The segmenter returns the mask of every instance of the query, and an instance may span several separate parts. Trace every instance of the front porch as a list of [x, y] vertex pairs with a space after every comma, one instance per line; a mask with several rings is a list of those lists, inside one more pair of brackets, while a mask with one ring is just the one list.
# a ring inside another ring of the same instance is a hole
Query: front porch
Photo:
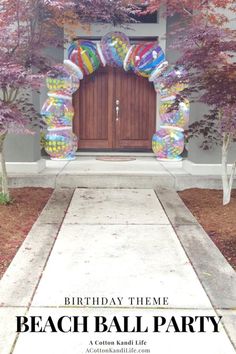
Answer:
[[[7, 164], [11, 187], [38, 186], [42, 187], [81, 188], [157, 188], [161, 187], [182, 190], [193, 187], [218, 189], [222, 188], [220, 164], [194, 164], [187, 160], [176, 162], [161, 162], [156, 160], [155, 156], [151, 153], [111, 153], [79, 153], [75, 161], [52, 161], [48, 159], [42, 160], [39, 165], [32, 165], [32, 163], [9, 163]], [[101, 161], [96, 158], [107, 155], [110, 156], [121, 156], [132, 157], [131, 161]]]

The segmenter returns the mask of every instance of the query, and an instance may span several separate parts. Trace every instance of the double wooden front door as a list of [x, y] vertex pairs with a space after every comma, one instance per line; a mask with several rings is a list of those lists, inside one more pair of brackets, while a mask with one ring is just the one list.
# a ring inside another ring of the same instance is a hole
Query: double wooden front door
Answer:
[[74, 126], [74, 130], [79, 139], [79, 149], [86, 149], [133, 150], [138, 150], [142, 151], [151, 149], [151, 140], [152, 136], [155, 131], [156, 111], [156, 95], [152, 84], [149, 83], [147, 79], [139, 77], [132, 73], [127, 73], [121, 69], [106, 67], [100, 69], [92, 75], [85, 77], [81, 82], [80, 88], [74, 96], [73, 100], [75, 111]]

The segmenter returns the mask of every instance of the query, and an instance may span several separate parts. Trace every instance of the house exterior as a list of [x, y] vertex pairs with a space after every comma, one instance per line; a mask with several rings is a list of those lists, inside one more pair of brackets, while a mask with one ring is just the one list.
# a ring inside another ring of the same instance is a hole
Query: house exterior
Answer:
[[[85, 149], [92, 152], [97, 151], [147, 152], [151, 150], [151, 136], [158, 128], [160, 124], [159, 110], [160, 98], [153, 88], [153, 84], [146, 79], [138, 77], [131, 73], [127, 73], [120, 69], [108, 67], [100, 69], [92, 75], [81, 81], [80, 90], [74, 95], [73, 104], [75, 109], [74, 126], [74, 132], [79, 138], [79, 151]], [[92, 24], [89, 30], [77, 29], [77, 37], [97, 41], [110, 31], [121, 31], [127, 35], [133, 43], [140, 41], [154, 40], [158, 39], [161, 47], [165, 53], [169, 63], [173, 64], [176, 58], [171, 48], [169, 32], [174, 19], [167, 19], [157, 14], [156, 18], [148, 23], [129, 24], [128, 27], [116, 27], [106, 24]], [[24, 165], [31, 166], [34, 171], [40, 171], [44, 166], [44, 161], [41, 155], [40, 136], [38, 132], [34, 135], [9, 135], [6, 142], [5, 148], [9, 171], [14, 171], [20, 161], [22, 169]], [[208, 165], [220, 163], [220, 146], [208, 151], [201, 151], [199, 140], [192, 139], [188, 144], [188, 155], [184, 162], [186, 168], [191, 172], [201, 164], [204, 169]], [[190, 123], [200, 119], [208, 109], [200, 104], [192, 104], [190, 110]], [[47, 91], [45, 87], [39, 95], [32, 95], [32, 100], [39, 112], [46, 98]], [[67, 50], [57, 49], [52, 52], [59, 64], [67, 57]]]

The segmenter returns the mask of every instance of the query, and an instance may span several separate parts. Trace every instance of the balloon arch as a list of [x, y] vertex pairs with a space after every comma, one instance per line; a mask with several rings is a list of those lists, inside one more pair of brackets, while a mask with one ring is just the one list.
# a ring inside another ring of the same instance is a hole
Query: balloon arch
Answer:
[[[187, 125], [189, 120], [189, 103], [186, 99], [182, 99], [178, 107], [173, 109], [173, 104], [176, 100], [176, 95], [181, 93], [186, 86], [180, 81], [184, 70], [169, 67], [164, 53], [157, 42], [148, 42], [131, 45], [128, 37], [124, 34], [120, 32], [110, 32], [101, 39], [100, 43], [96, 43], [86, 40], [82, 40], [71, 44], [68, 50], [68, 59], [64, 61], [64, 65], [58, 65], [48, 73], [46, 81], [48, 90], [48, 98], [42, 108], [41, 113], [47, 126], [47, 132], [45, 138], [45, 149], [52, 159], [63, 159], [70, 160], [74, 159], [77, 148], [78, 137], [73, 134], [72, 127], [74, 112], [72, 101], [72, 94], [79, 89], [80, 81], [85, 75], [89, 75], [98, 69], [100, 65], [104, 66], [109, 65], [117, 67], [123, 67], [125, 71], [131, 70], [137, 75], [148, 78], [150, 82], [153, 82], [155, 90], [161, 95], [160, 112], [161, 123], [160, 127], [153, 136], [152, 143], [153, 151], [158, 159], [167, 160], [180, 160], [184, 147], [184, 129]], [[167, 85], [168, 80], [175, 78], [177, 83], [171, 86]]]

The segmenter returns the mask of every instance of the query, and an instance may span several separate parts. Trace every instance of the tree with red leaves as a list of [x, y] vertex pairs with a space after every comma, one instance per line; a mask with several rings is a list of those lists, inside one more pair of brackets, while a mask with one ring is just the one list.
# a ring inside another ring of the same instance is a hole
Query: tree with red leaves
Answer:
[[9, 194], [4, 156], [3, 151], [3, 145], [8, 132], [17, 132], [30, 131], [31, 124], [33, 119], [39, 120], [39, 116], [30, 100], [32, 90], [38, 89], [46, 72], [55, 64], [49, 56], [45, 54], [45, 49], [49, 48], [63, 47], [63, 40], [58, 32], [67, 24], [76, 25], [79, 23], [89, 23], [97, 21], [107, 22], [115, 24], [121, 24], [128, 21], [132, 10], [125, 0], [34, 0], [2, 0], [0, 7], [0, 123], [0, 155], [2, 170], [1, 187], [1, 196], [7, 203], [9, 200]]
[[236, 42], [236, 32], [233, 28], [232, 23], [232, 19], [235, 15], [236, 9], [235, 0], [149, 0], [148, 11], [152, 12], [164, 7], [166, 16], [178, 15], [178, 19], [173, 30], [174, 41], [173, 48], [177, 50], [180, 57], [175, 64], [183, 66], [186, 70], [186, 75], [185, 79], [188, 84], [188, 88], [182, 94], [188, 95], [192, 101], [201, 102], [205, 104], [209, 107], [209, 114], [205, 115], [201, 120], [192, 124], [189, 129], [189, 137], [201, 137], [203, 149], [209, 149], [213, 143], [220, 143], [222, 147], [222, 171], [223, 193], [223, 204], [229, 204], [236, 166], [235, 162], [228, 178], [228, 155], [231, 144], [236, 137], [236, 64], [235, 60]]

